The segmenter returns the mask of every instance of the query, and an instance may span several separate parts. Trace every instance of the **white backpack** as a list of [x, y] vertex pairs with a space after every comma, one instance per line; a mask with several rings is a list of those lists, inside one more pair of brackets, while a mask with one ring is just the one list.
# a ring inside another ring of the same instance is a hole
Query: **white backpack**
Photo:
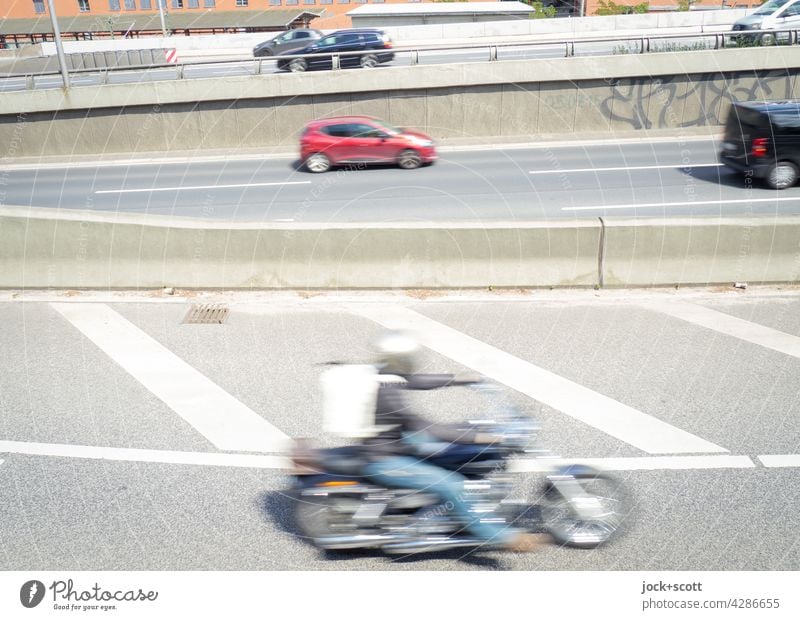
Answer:
[[382, 383], [405, 381], [400, 377], [389, 375], [380, 375], [374, 365], [343, 364], [334, 366], [323, 373], [320, 379], [323, 397], [323, 430], [327, 433], [351, 439], [361, 439], [372, 436], [376, 433], [375, 414], [378, 390]]

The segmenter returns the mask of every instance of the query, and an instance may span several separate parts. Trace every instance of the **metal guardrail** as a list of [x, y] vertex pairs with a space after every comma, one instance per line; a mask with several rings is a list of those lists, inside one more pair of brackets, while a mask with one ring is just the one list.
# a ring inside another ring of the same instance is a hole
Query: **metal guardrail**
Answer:
[[[717, 50], [740, 46], [745, 41], [747, 46], [760, 46], [760, 40], [765, 35], [774, 37], [774, 45], [800, 45], [800, 30], [789, 29], [785, 30], [757, 30], [691, 33], [641, 36], [615, 36], [529, 42], [518, 42], [494, 44], [471, 44], [404, 47], [400, 46], [384, 50], [369, 50], [375, 53], [391, 51], [395, 56], [409, 54], [412, 66], [420, 65], [420, 53], [486, 50], [486, 62], [504, 61], [501, 51], [524, 48], [563, 47], [563, 57], [576, 57], [576, 47], [593, 44], [616, 43], [620, 45], [611, 52], [615, 54], [640, 54], [682, 50], [664, 45], [659, 49], [658, 43], [668, 44], [675, 41], [688, 41], [705, 42], [701, 48], [698, 43], [684, 51]], [[117, 59], [126, 52], [101, 52], [68, 56], [80, 56], [83, 67], [74, 69], [77, 60], [71, 60], [70, 74], [100, 74], [100, 84], [109, 84], [109, 74], [127, 71], [147, 71], [173, 69], [177, 80], [188, 79], [185, 75], [185, 67], [208, 65], [239, 65], [250, 60], [253, 64], [252, 75], [262, 75], [265, 64], [273, 65], [278, 58], [285, 59], [302, 58], [310, 55], [284, 55], [259, 58], [208, 61], [200, 60], [175, 64], [155, 62], [155, 57], [163, 54], [163, 50], [131, 50], [140, 54], [138, 59], [142, 60], [141, 52], [151, 52], [151, 61], [138, 64], [122, 64], [118, 62], [111, 66], [87, 66], [90, 56], [117, 54]], [[25, 78], [25, 89], [35, 89], [35, 78], [60, 75], [59, 71], [9, 74], [0, 79]], [[341, 68], [341, 57], [365, 55], [363, 51], [330, 54], [334, 70]], [[126, 60], [130, 61], [134, 58], [127, 52]]]

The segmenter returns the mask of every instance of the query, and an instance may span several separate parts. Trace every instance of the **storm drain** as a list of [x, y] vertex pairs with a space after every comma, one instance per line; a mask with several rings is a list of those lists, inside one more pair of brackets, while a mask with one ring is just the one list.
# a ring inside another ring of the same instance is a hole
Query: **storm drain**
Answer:
[[228, 307], [223, 304], [193, 304], [190, 308], [183, 320], [182, 323], [187, 324], [219, 324], [224, 323], [228, 316], [230, 311]]

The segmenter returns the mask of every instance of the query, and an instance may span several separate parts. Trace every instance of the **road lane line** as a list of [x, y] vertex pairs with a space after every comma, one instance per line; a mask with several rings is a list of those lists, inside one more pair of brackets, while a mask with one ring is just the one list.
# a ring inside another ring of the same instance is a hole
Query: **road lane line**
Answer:
[[718, 456], [688, 456], [596, 458], [546, 459], [524, 459], [513, 461], [510, 466], [510, 471], [523, 473], [545, 471], [550, 467], [563, 465], [578, 464], [587, 465], [598, 469], [610, 471], [667, 470], [722, 469], [726, 468], [739, 469], [757, 467], [748, 456], [717, 455]]
[[[286, 470], [292, 468], [291, 460], [285, 457], [247, 454], [195, 452], [125, 448], [15, 441], [0, 441], [0, 453], [49, 457], [185, 465], [252, 468], [271, 470]], [[710, 456], [626, 457], [591, 458], [515, 459], [510, 462], [510, 471], [520, 473], [545, 472], [554, 467], [573, 464], [587, 465], [605, 471], [705, 470], [710, 469], [752, 469], [758, 467], [749, 457], [741, 455], [716, 455]], [[800, 467], [800, 455], [758, 456], [766, 467]]]
[[233, 188], [258, 187], [295, 185], [310, 184], [312, 181], [295, 181], [293, 182], [279, 182], [223, 185], [193, 186], [184, 186], [161, 188], [122, 189], [116, 190], [96, 190], [94, 194], [110, 194], [133, 193], [159, 192], [189, 190], [212, 189], [226, 189]]
[[758, 458], [764, 466], [769, 468], [788, 467], [800, 467], [800, 455], [759, 455]]
[[347, 304], [349, 310], [388, 328], [400, 328], [414, 331], [425, 346], [607, 434], [651, 454], [704, 452], [709, 453], [728, 452], [728, 450], [689, 433], [537, 366], [507, 353], [407, 308], [385, 304]]
[[210, 453], [103, 447], [76, 445], [10, 441], [0, 441], [0, 453], [9, 453], [39, 456], [92, 459], [119, 461], [159, 463], [168, 464], [221, 466], [230, 467], [245, 467], [267, 469], [286, 469], [291, 467], [291, 461], [284, 457], [248, 454]]
[[688, 170], [696, 168], [713, 167], [720, 167], [725, 164], [713, 163], [707, 164], [677, 165], [664, 165], [632, 166], [611, 167], [599, 168], [567, 169], [530, 171], [527, 173], [532, 175], [539, 174], [567, 173], [580, 172], [599, 172], [618, 171], [641, 170], [673, 169], [678, 170]]
[[643, 203], [587, 206], [563, 207], [561, 211], [573, 211], [630, 209], [674, 207], [689, 207], [705, 205], [719, 205], [744, 204], [786, 202], [800, 202], [800, 196], [793, 197], [772, 198], [754, 199], [725, 199], [725, 198], [703, 201], [683, 202]]
[[114, 361], [148, 389], [218, 448], [223, 450], [263, 452], [280, 451], [287, 447], [287, 436], [150, 336], [104, 304], [80, 303], [51, 303], [50, 305], [78, 329]]
[[726, 314], [700, 305], [676, 301], [640, 302], [641, 307], [677, 318], [696, 325], [794, 357], [800, 358], [800, 338], [762, 325]]

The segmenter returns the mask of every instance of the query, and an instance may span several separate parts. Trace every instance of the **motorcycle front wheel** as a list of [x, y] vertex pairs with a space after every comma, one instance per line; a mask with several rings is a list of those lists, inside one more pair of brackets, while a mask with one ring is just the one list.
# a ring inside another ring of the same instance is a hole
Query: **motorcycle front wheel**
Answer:
[[563, 469], [548, 477], [540, 512], [543, 527], [557, 543], [576, 548], [591, 549], [606, 543], [619, 534], [626, 511], [623, 486], [612, 477], [586, 466], [572, 466]]

